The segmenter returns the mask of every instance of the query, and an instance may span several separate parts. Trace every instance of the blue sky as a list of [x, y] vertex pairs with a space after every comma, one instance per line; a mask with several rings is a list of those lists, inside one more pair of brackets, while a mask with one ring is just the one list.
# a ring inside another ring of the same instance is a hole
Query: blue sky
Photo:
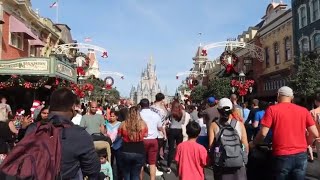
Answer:
[[[273, 0], [226, 0], [222, 1], [216, 0], [59, 0], [59, 23], [63, 23], [68, 24], [72, 31], [73, 38], [82, 43], [85, 37], [91, 37], [93, 41], [90, 43], [107, 49], [109, 54], [109, 58], [101, 60], [99, 64], [102, 71], [115, 71], [125, 74], [125, 79], [121, 80], [115, 77], [115, 85], [120, 92], [122, 96], [128, 96], [132, 85], [136, 86], [140, 78], [141, 71], [145, 67], [151, 55], [153, 56], [157, 69], [158, 78], [162, 87], [167, 86], [170, 93], [174, 94], [176, 88], [181, 83], [181, 79], [176, 80], [175, 75], [179, 72], [188, 71], [192, 66], [192, 59], [200, 42], [204, 44], [223, 41], [231, 37], [236, 37], [249, 27], [257, 24], [263, 16], [268, 4]], [[41, 17], [48, 17], [55, 21], [55, 9], [48, 8], [55, 0], [31, 0], [34, 9], [39, 9]], [[215, 58], [222, 52], [222, 49], [217, 49], [209, 52], [210, 57]], [[201, 38], [197, 33], [202, 32]], [[289, 2], [289, 0], [285, 0], [282, 2]]]

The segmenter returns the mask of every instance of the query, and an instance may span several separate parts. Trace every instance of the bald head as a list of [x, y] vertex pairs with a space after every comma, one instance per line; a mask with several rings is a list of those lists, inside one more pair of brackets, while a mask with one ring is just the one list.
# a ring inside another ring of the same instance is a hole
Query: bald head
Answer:
[[94, 102], [90, 102], [90, 114], [94, 115], [95, 113], [96, 115], [97, 109], [98, 107], [96, 106], [98, 106], [97, 103], [98, 102], [92, 101]]
[[230, 99], [232, 102], [232, 103], [236, 104], [234, 103], [237, 103], [237, 95], [235, 94], [231, 94]]

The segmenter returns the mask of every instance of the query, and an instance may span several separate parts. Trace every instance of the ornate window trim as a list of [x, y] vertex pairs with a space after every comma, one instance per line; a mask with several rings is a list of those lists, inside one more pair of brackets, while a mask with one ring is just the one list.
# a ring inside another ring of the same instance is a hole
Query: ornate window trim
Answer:
[[[292, 59], [292, 48], [293, 50], [292, 45], [292, 40], [291, 36], [286, 36], [284, 39], [284, 44], [285, 56], [285, 60], [288, 61]], [[290, 46], [288, 48], [287, 44], [288, 42]]]
[[303, 36], [298, 40], [300, 55], [302, 55], [303, 51], [302, 42], [305, 38], [306, 39], [308, 43], [308, 51], [310, 51], [310, 40], [308, 36]]
[[307, 8], [306, 4], [301, 4], [298, 9], [297, 12], [298, 10], [299, 24], [299, 29], [303, 28], [304, 27], [309, 23], [307, 22], [306, 23], [306, 25], [303, 25], [301, 19], [302, 19], [301, 10], [303, 8], [305, 8], [305, 13], [304, 14], [306, 17], [306, 22], [308, 19], [307, 14]]
[[[310, 16], [310, 23], [312, 23], [320, 19], [320, 1], [318, 0], [310, 0], [309, 2]], [[314, 19], [314, 13], [313, 15], [314, 9], [313, 2], [316, 1], [318, 2], [318, 8], [319, 14], [317, 19]]]
[[314, 50], [315, 49], [314, 44], [315, 44], [314, 41], [314, 37], [316, 34], [320, 34], [320, 30], [314, 30], [312, 34], [310, 35], [311, 41], [311, 50]]

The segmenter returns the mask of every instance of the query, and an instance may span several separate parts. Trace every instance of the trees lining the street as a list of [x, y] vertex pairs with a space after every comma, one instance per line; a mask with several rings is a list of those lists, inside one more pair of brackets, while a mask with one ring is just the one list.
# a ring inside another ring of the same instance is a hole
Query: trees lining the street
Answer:
[[225, 77], [223, 78], [217, 78], [209, 82], [208, 86], [198, 86], [193, 89], [190, 96], [191, 96], [191, 98], [194, 102], [199, 103], [203, 100], [208, 98], [209, 97], [213, 96], [217, 99], [220, 99], [224, 97], [229, 97], [231, 88], [230, 83], [230, 78]]
[[295, 64], [295, 72], [291, 74], [289, 86], [291, 86], [295, 92], [295, 96], [300, 97], [304, 99], [304, 105], [308, 107], [308, 99], [309, 101], [314, 98], [313, 97], [316, 92], [319, 92], [320, 84], [320, 56], [319, 54], [314, 52], [310, 52], [299, 59]]

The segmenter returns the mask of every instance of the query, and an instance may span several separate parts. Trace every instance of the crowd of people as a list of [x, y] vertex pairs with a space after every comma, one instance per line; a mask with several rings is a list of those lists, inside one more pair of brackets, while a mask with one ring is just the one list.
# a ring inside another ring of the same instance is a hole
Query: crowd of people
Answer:
[[[172, 167], [176, 167], [179, 179], [186, 180], [206, 179], [204, 168], [212, 168], [215, 180], [275, 179], [294, 179], [301, 180], [305, 178], [308, 157], [307, 150], [309, 150], [309, 160], [313, 162], [314, 146], [318, 154], [317, 158], [320, 162], [320, 141], [319, 137], [320, 123], [320, 93], [315, 96], [315, 108], [310, 111], [293, 103], [294, 94], [291, 88], [285, 86], [278, 89], [277, 100], [274, 104], [253, 99], [252, 101], [239, 104], [237, 95], [233, 94], [229, 97], [217, 99], [213, 96], [206, 99], [204, 104], [196, 105], [189, 102], [182, 103], [174, 99], [171, 104], [165, 104], [165, 97], [162, 93], [158, 93], [155, 98], [155, 102], [151, 102], [147, 99], [143, 99], [136, 105], [129, 103], [114, 107], [101, 107], [98, 102], [91, 101], [87, 106], [80, 104], [79, 100], [68, 88], [61, 88], [52, 93], [48, 106], [45, 102], [39, 103], [32, 114], [28, 114], [22, 109], [17, 110], [14, 116], [9, 104], [6, 103], [5, 97], [1, 97], [0, 110], [0, 179], [10, 176], [19, 178], [30, 177], [37, 179], [53, 179], [58, 177], [62, 179], [97, 179], [142, 180], [145, 169], [149, 172], [151, 180], [166, 173], [172, 173]], [[253, 164], [252, 155], [256, 148], [265, 145], [272, 151], [271, 165], [266, 177], [254, 170], [250, 169], [249, 164]], [[49, 155], [53, 161], [45, 161], [47, 150]], [[21, 146], [26, 146], [25, 151], [21, 155]]]

